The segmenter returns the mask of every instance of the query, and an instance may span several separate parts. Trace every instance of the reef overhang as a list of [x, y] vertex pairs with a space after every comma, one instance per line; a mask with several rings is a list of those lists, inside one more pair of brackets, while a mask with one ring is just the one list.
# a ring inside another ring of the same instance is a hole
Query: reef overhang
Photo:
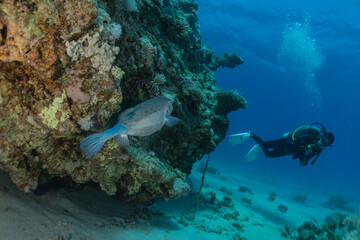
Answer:
[[[150, 202], [158, 197], [167, 199], [185, 196], [190, 188], [184, 180], [191, 171], [192, 164], [214, 149], [224, 139], [229, 123], [226, 115], [231, 111], [246, 107], [246, 100], [236, 92], [218, 89], [213, 71], [220, 67], [234, 67], [242, 63], [242, 59], [233, 54], [216, 57], [210, 48], [202, 44], [196, 14], [198, 7], [194, 0], [128, 0], [102, 1], [88, 0], [66, 1], [55, 0], [39, 1], [31, 0], [25, 1], [5, 0], [0, 2], [0, 137], [0, 168], [9, 174], [12, 180], [20, 190], [25, 192], [36, 189], [39, 185], [55, 180], [74, 186], [79, 184], [96, 183], [109, 195], [115, 195], [120, 199], [129, 201]], [[168, 94], [175, 99], [173, 115], [181, 119], [181, 124], [171, 129], [164, 129], [148, 137], [131, 139], [131, 148], [121, 148], [115, 141], [109, 140], [95, 157], [87, 159], [79, 149], [79, 141], [93, 133], [103, 131], [111, 126], [120, 112], [150, 98]]]

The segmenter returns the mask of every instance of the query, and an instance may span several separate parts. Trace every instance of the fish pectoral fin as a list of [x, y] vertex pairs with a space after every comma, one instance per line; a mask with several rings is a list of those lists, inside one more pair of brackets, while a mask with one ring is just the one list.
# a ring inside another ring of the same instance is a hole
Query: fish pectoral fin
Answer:
[[119, 134], [121, 135], [117, 135], [115, 138], [116, 142], [121, 146], [123, 147], [127, 147], [130, 146], [129, 139], [127, 134]]
[[166, 126], [171, 127], [172, 127], [178, 124], [181, 120], [178, 118], [168, 115], [167, 114], [165, 122]]

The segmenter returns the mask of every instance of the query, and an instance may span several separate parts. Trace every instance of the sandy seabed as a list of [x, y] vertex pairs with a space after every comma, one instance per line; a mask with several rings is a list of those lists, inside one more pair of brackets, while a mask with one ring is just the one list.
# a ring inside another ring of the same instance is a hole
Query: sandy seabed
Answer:
[[[100, 190], [93, 187], [86, 187], [79, 191], [59, 188], [50, 190], [41, 195], [19, 193], [6, 174], [0, 171], [0, 240], [108, 240], [167, 239], [174, 240], [197, 239], [213, 239], [283, 240], [287, 238], [281, 235], [286, 225], [295, 230], [305, 221], [314, 220], [322, 223], [325, 217], [335, 212], [321, 206], [321, 200], [308, 194], [306, 202], [302, 203], [293, 200], [294, 188], [263, 181], [255, 181], [240, 175], [236, 176], [220, 170], [216, 173], [207, 173], [201, 195], [199, 199], [196, 213], [194, 208], [198, 189], [201, 181], [201, 172], [194, 170], [187, 180], [192, 188], [191, 193], [185, 198], [167, 201], [158, 200], [151, 206], [136, 204], [123, 203], [108, 196]], [[276, 192], [276, 197], [274, 201], [268, 201], [270, 192]], [[279, 205], [287, 206], [288, 210], [282, 214], [279, 210]], [[239, 186], [251, 191], [238, 191]]]

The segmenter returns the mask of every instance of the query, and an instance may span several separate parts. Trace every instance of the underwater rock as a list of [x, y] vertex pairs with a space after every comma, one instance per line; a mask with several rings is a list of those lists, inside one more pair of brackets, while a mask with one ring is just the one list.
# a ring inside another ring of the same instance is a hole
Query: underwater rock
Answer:
[[219, 207], [225, 206], [226, 207], [233, 207], [234, 205], [234, 203], [230, 196], [223, 196], [222, 200], [220, 201], [219, 202]]
[[[2, 140], [0, 147], [0, 168], [9, 174], [19, 190], [27, 192], [56, 178], [71, 185], [94, 183], [109, 195], [115, 195], [119, 200], [150, 203], [156, 198], [170, 199], [186, 195], [190, 189], [184, 179], [191, 171], [193, 163], [212, 151], [224, 138], [229, 125], [226, 115], [231, 111], [246, 107], [246, 100], [236, 92], [223, 90], [216, 87], [211, 63], [218, 61], [220, 66], [234, 67], [239, 62], [232, 54], [220, 61], [209, 48], [202, 44], [197, 22], [196, 11], [198, 7], [194, 0], [166, 1], [113, 1], [89, 0], [67, 1], [52, 0], [46, 1], [25, 1], [5, 0], [0, 2], [0, 133]], [[170, 130], [164, 129], [148, 137], [130, 139], [132, 147], [122, 148], [112, 140], [106, 142], [100, 153], [88, 160], [80, 150], [79, 142], [90, 134], [103, 131], [113, 126], [117, 115], [124, 110], [153, 97], [167, 95], [175, 98], [173, 115], [183, 120], [180, 125]]]
[[253, 195], [253, 193], [251, 189], [245, 186], [240, 186], [238, 189], [239, 192], [247, 193], [251, 195]]
[[[220, 175], [220, 173], [219, 169], [211, 166], [209, 166], [206, 168], [206, 172], [212, 174], [216, 175]], [[202, 163], [201, 163], [196, 167], [196, 171], [202, 173], [204, 172], [206, 165], [203, 161]]]
[[250, 205], [252, 204], [252, 200], [248, 198], [243, 197], [242, 199], [241, 197], [241, 201]]
[[270, 193], [268, 198], [266, 199], [272, 202], [276, 199], [277, 194], [275, 192], [271, 192], [273, 193]]
[[240, 233], [236, 233], [233, 237], [232, 239], [235, 240], [248, 240], [244, 237], [242, 237]]
[[282, 204], [281, 204], [279, 205], [278, 206], [278, 210], [281, 211], [279, 212], [283, 214], [287, 212], [288, 208], [286, 205]]
[[223, 56], [219, 57], [220, 56], [215, 56], [213, 59], [213, 60], [210, 65], [210, 69], [214, 71], [215, 71], [220, 67], [225, 68], [223, 67], [235, 68], [235, 67], [244, 63], [243, 59], [235, 54], [230, 54], [225, 53]]
[[307, 195], [305, 194], [296, 194], [292, 196], [292, 200], [295, 202], [303, 204], [305, 203], [307, 199]]
[[212, 204], [212, 205], [216, 203], [216, 193], [212, 191], [208, 191], [204, 194], [203, 199], [203, 201], [207, 203]]
[[226, 187], [221, 187], [219, 190], [225, 194], [228, 195], [232, 195], [232, 191], [225, 188]]

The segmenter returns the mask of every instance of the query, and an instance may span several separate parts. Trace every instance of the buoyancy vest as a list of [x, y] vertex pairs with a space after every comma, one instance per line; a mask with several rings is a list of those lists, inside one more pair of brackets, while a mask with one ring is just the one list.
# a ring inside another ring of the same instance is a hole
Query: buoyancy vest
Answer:
[[305, 126], [301, 126], [292, 132], [288, 135], [289, 140], [295, 145], [299, 146], [300, 147], [305, 147], [308, 149], [312, 148], [322, 136], [322, 133], [320, 129], [314, 126], [310, 125], [303, 125]]

